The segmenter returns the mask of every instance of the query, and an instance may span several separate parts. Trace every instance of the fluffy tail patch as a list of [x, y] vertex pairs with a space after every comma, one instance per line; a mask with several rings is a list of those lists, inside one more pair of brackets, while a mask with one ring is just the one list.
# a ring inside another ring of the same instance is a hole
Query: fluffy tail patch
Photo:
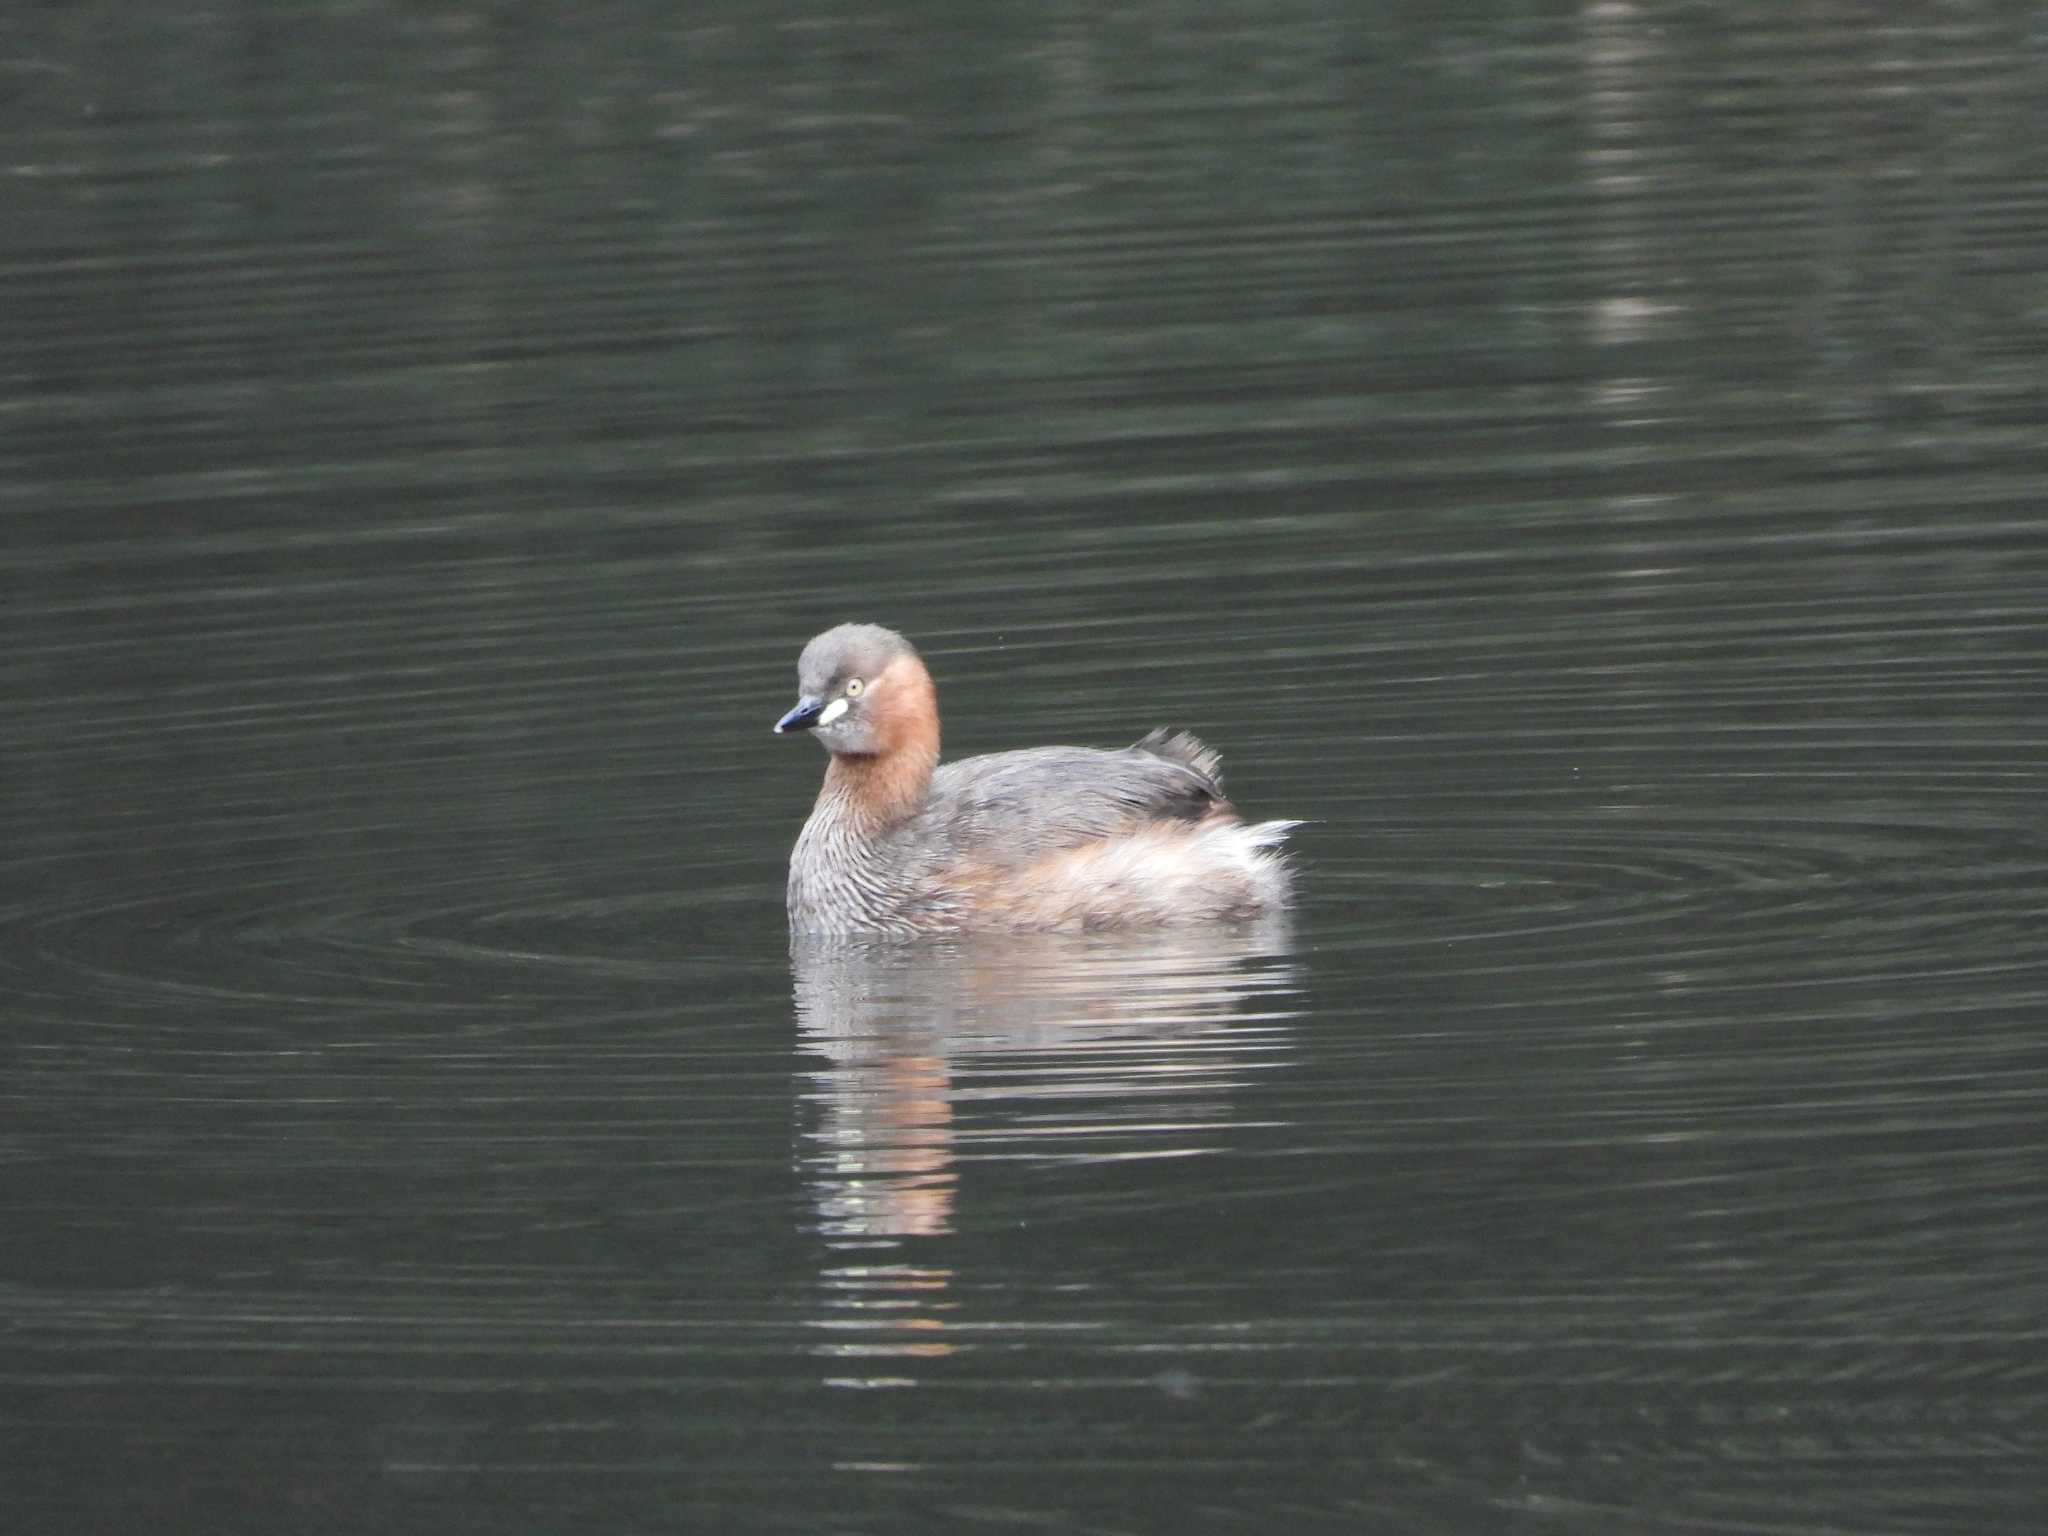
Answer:
[[1223, 784], [1220, 755], [1207, 747], [1190, 732], [1160, 727], [1149, 732], [1135, 744], [1134, 748], [1186, 766], [1205, 778], [1220, 796]]

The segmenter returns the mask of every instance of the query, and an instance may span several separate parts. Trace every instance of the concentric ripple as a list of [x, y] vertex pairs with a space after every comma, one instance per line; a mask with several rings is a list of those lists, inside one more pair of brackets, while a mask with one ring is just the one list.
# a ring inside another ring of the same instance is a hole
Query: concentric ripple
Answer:
[[1741, 805], [1703, 806], [1697, 798], [1683, 807], [1602, 803], [1570, 815], [1535, 805], [1513, 821], [1463, 816], [1452, 825], [1381, 822], [1349, 836], [1321, 873], [1324, 890], [1358, 921], [1332, 940], [1365, 952], [1433, 944], [1461, 946], [1460, 969], [1514, 966], [1531, 985], [1560, 970], [1626, 976], [1630, 962], [1722, 981], [1818, 982], [1847, 975], [1902, 980], [1997, 971], [2009, 986], [2040, 990], [2048, 957], [2025, 939], [2039, 912], [2048, 909], [2048, 837], [2033, 827], [1978, 818], [1962, 826], [1933, 819], [1922, 809], [1846, 817], [1821, 804], [1802, 817], [1787, 803], [1768, 816]]

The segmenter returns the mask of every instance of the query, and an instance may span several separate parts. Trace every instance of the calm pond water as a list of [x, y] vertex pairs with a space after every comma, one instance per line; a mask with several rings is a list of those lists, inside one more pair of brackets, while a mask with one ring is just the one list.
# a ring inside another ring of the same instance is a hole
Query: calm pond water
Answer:
[[[39, 9], [0, 21], [0, 704], [8, 724], [0, 797], [0, 1464], [20, 1531], [2035, 1532], [2048, 1488], [2048, 514], [2047, 32], [2036, 7], [1656, 4], [982, 9], [628, 4], [568, 12], [229, 4]], [[1301, 911], [1267, 931], [851, 951], [786, 945], [782, 865], [822, 768], [814, 745], [770, 736], [810, 633], [855, 616], [903, 628], [932, 662], [954, 753], [1191, 727], [1220, 749], [1249, 814], [1300, 817]]]

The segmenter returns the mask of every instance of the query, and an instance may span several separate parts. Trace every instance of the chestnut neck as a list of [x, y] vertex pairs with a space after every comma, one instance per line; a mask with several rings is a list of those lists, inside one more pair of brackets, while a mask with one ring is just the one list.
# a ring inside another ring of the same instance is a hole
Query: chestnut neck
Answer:
[[831, 803], [868, 833], [877, 832], [908, 818], [924, 803], [936, 762], [936, 752], [928, 756], [911, 751], [901, 750], [882, 755], [832, 756], [820, 797], [821, 805]]
[[939, 757], [940, 735], [935, 690], [926, 669], [915, 656], [898, 656], [874, 682], [879, 710], [876, 724], [883, 747], [873, 754], [832, 754], [819, 802], [834, 801], [867, 832], [875, 832], [906, 819], [924, 804]]

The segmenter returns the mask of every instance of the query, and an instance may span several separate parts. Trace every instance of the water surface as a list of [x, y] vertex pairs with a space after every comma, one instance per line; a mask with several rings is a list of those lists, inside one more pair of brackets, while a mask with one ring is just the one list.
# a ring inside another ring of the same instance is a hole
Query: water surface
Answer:
[[[47, 14], [0, 23], [0, 498], [4, 1049], [0, 1080], [0, 1452], [23, 1529], [1053, 1531], [2033, 1532], [2048, 1488], [2048, 1125], [2044, 334], [2048, 326], [2041, 36], [2025, 9], [1970, 5], [1874, 28], [1859, 7], [1596, 5], [1363, 19], [1337, 7], [984, 17], [818, 4], [783, 12], [620, 5], [593, 19], [266, 5]], [[938, 675], [950, 752], [1199, 731], [1249, 815], [1300, 817], [1301, 912], [1275, 930], [893, 950], [787, 948], [782, 865], [822, 765], [813, 745], [770, 737], [807, 636], [847, 617], [905, 629]]]

